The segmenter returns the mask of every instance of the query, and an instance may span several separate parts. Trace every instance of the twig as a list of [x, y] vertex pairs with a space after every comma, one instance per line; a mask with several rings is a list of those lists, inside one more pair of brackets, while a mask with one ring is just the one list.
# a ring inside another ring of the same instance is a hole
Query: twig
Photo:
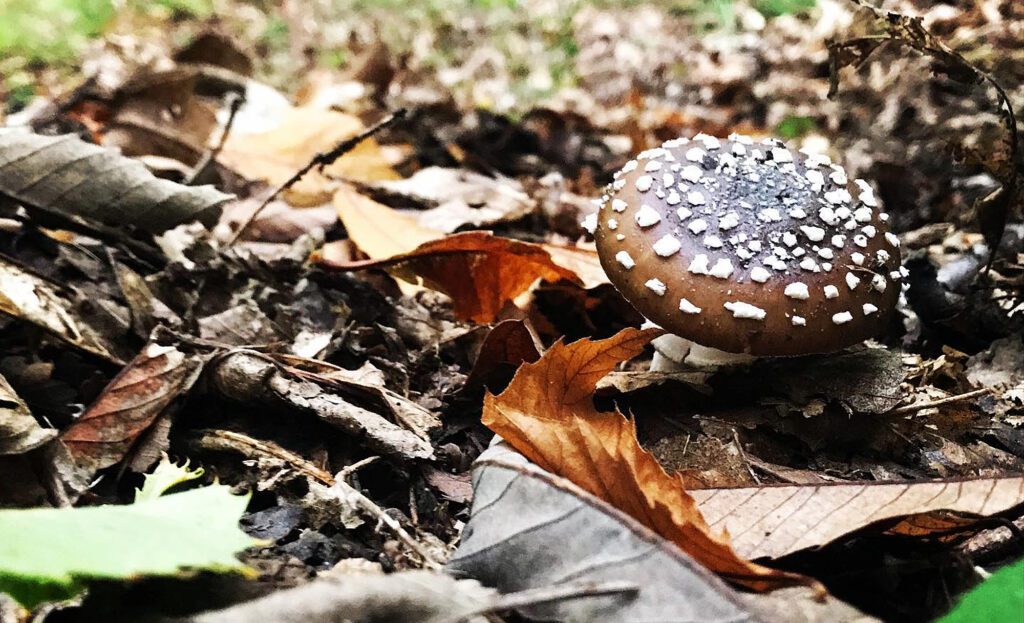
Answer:
[[732, 426], [733, 439], [739, 453], [741, 460], [756, 484], [760, 485], [761, 481], [754, 471], [749, 461], [743, 448], [736, 428]]
[[206, 151], [183, 182], [186, 185], [194, 185], [196, 181], [209, 167], [223, 149], [234, 123], [237, 113], [244, 101], [244, 97], [234, 92], [229, 92], [225, 97], [225, 102], [229, 108], [229, 115], [224, 125], [216, 145]]
[[900, 415], [912, 413], [929, 408], [941, 406], [974, 398], [989, 394], [993, 391], [989, 388], [982, 389], [969, 392], [936, 400], [902, 406], [895, 408], [888, 412], [890, 415]]
[[625, 581], [608, 581], [604, 582], [588, 582], [549, 586], [519, 591], [501, 596], [494, 602], [485, 607], [450, 620], [450, 623], [463, 623], [477, 616], [555, 602], [583, 598], [624, 593], [636, 593], [641, 589], [636, 583]]
[[342, 141], [329, 151], [318, 153], [311, 160], [271, 193], [248, 217], [239, 227], [229, 241], [225, 245], [225, 249], [234, 245], [267, 205], [283, 192], [299, 181], [302, 177], [315, 168], [321, 170], [354, 148], [360, 143], [374, 134], [386, 128], [405, 117], [407, 109], [399, 109], [376, 124], [354, 136]]
[[361, 492], [340, 478], [337, 477], [335, 486], [343, 490], [345, 495], [349, 496], [368, 514], [375, 518], [381, 524], [385, 525], [408, 547], [420, 557], [425, 568], [434, 569], [439, 569], [444, 566], [438, 561], [392, 517]]
[[336, 478], [347, 482], [349, 477], [351, 477], [354, 473], [362, 468], [375, 462], [381, 458], [378, 456], [371, 456], [360, 460], [345, 467], [337, 474]]

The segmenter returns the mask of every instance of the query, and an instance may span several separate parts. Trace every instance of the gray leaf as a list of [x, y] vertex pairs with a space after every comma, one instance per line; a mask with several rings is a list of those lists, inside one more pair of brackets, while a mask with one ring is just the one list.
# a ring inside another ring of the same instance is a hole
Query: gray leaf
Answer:
[[58, 213], [75, 215], [112, 225], [129, 224], [151, 233], [158, 233], [178, 224], [198, 219], [211, 224], [219, 215], [219, 206], [232, 197], [209, 186], [190, 187], [154, 177], [140, 162], [123, 156], [116, 151], [87, 143], [73, 135], [45, 136], [9, 129], [0, 129], [0, 193], [28, 205]]
[[4, 377], [0, 374], [0, 455], [15, 454], [20, 454], [36, 448], [54, 438], [57, 434], [57, 430], [42, 428], [30, 412], [27, 406], [16, 393]]

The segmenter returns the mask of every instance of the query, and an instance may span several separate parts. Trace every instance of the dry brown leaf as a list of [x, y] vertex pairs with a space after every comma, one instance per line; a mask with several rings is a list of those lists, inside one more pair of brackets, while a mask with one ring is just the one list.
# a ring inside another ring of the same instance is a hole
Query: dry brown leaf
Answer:
[[[337, 112], [307, 107], [290, 109], [275, 129], [262, 133], [243, 135], [231, 133], [219, 157], [222, 163], [250, 179], [262, 180], [274, 185], [283, 183], [310, 161], [317, 153], [330, 150], [343, 140], [353, 137], [365, 128], [357, 117]], [[325, 175], [365, 182], [398, 179], [398, 175], [384, 158], [377, 142], [371, 138], [363, 141], [324, 170]], [[285, 194], [287, 200], [294, 205], [317, 205], [329, 200], [333, 184], [323, 175], [314, 171], [306, 175]]]
[[579, 247], [550, 244], [542, 245], [556, 264], [572, 271], [578, 276], [584, 288], [591, 289], [610, 282], [600, 263], [596, 250]]
[[525, 322], [511, 319], [500, 322], [490, 330], [480, 347], [471, 372], [466, 381], [466, 386], [470, 387], [487, 386], [494, 390], [499, 382], [501, 389], [505, 387], [518, 367], [525, 362], [531, 364], [540, 358], [539, 340], [534, 336]]
[[566, 345], [558, 341], [538, 362], [522, 366], [505, 393], [485, 396], [482, 422], [540, 467], [563, 477], [618, 508], [672, 542], [708, 568], [726, 578], [757, 590], [765, 590], [803, 580], [800, 576], [769, 569], [745, 560], [731, 548], [727, 535], [714, 533], [702, 516], [693, 498], [684, 490], [680, 475], [670, 476], [637, 441], [635, 424], [618, 412], [599, 412], [594, 408], [592, 398], [597, 382], [619, 363], [637, 355], [660, 331], [627, 329], [606, 340], [583, 340]]
[[555, 263], [543, 246], [496, 236], [486, 232], [467, 232], [423, 243], [410, 252], [384, 259], [340, 264], [331, 262], [320, 256], [319, 261], [324, 265], [345, 270], [359, 270], [371, 268], [383, 268], [399, 278], [415, 283], [421, 280], [425, 286], [444, 293], [451, 297], [455, 314], [460, 318], [482, 323], [493, 322], [505, 306], [525, 292], [538, 280], [557, 281], [563, 279], [579, 284], [580, 280], [576, 273]]
[[173, 347], [150, 342], [108, 385], [96, 400], [77, 421], [65, 430], [61, 438], [79, 466], [95, 471], [119, 462], [132, 448], [172, 401], [190, 388], [201, 372], [203, 361], [201, 357], [185, 353]]
[[898, 524], [885, 526], [888, 532], [916, 536], [922, 536], [964, 527], [964, 522], [952, 517], [945, 517], [935, 512], [942, 510], [981, 515], [991, 515], [1024, 503], [1024, 476], [958, 481], [941, 481], [898, 483], [877, 482], [714, 489], [695, 491], [691, 493], [712, 528], [728, 530], [737, 551], [751, 558], [782, 556], [795, 551], [825, 544], [845, 534], [882, 520], [906, 517]]
[[[416, 219], [377, 202], [359, 193], [349, 185], [342, 185], [334, 195], [334, 205], [348, 233], [350, 239], [364, 253], [372, 259], [382, 259], [413, 251], [419, 245], [442, 237], [444, 233], [421, 227]], [[329, 253], [325, 251], [324, 256], [329, 257]]]

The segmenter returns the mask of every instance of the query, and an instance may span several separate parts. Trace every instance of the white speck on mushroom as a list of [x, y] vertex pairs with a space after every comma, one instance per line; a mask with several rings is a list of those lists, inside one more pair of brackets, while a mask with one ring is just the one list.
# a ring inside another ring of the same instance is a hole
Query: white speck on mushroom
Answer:
[[681, 197], [677, 191], [673, 189], [668, 194], [665, 200], [668, 205], [676, 205], [681, 202]]
[[612, 184], [612, 189], [616, 191], [620, 190], [624, 187], [626, 182], [625, 179], [617, 179]]
[[767, 256], [763, 261], [764, 264], [777, 271], [785, 271], [787, 267], [786, 263], [782, 260], [774, 256]]
[[685, 207], [677, 208], [676, 213], [680, 220], [685, 220], [692, 215], [692, 211]]
[[704, 150], [696, 147], [693, 147], [686, 151], [685, 156], [686, 159], [692, 162], [702, 162], [707, 153]]
[[628, 173], [636, 169], [638, 165], [638, 160], [630, 160], [622, 167], [621, 172], [624, 173]]
[[689, 143], [689, 139], [685, 137], [678, 137], [664, 142], [661, 146], [667, 149], [671, 148], [675, 148], [685, 144]]
[[581, 223], [582, 227], [590, 234], [594, 234], [598, 225], [596, 213], [591, 213], [584, 217]]
[[782, 217], [778, 209], [774, 208], [763, 208], [758, 214], [758, 219], [764, 222], [777, 222], [782, 220]]
[[830, 225], [835, 225], [840, 221], [835, 215], [834, 209], [827, 207], [823, 207], [819, 209], [818, 214], [819, 218], [824, 222]]
[[827, 166], [831, 165], [832, 163], [831, 159], [827, 155], [814, 153], [809, 153], [805, 165], [811, 168], [815, 168], [822, 165]]
[[806, 319], [800, 316], [793, 316], [791, 321], [794, 326], [806, 326]]
[[865, 256], [859, 252], [855, 252], [851, 254], [851, 259], [853, 263], [859, 266], [863, 265], [865, 260]]
[[793, 158], [791, 152], [787, 149], [779, 147], [776, 147], [771, 150], [773, 160], [780, 163], [792, 162]]
[[810, 241], [814, 242], [818, 242], [824, 239], [825, 234], [825, 230], [819, 227], [807, 226], [800, 226], [799, 228]]
[[618, 199], [613, 199], [611, 204], [612, 208], [616, 212], [623, 212], [627, 209], [628, 205], [624, 200]]
[[894, 234], [890, 232], [886, 232], [885, 237], [886, 241], [892, 246], [898, 248], [900, 245], [900, 241], [898, 237]]
[[747, 246], [751, 251], [755, 252], [759, 252], [763, 249], [761, 241], [757, 240], [754, 240], [749, 242]]
[[724, 307], [733, 313], [734, 318], [762, 320], [766, 317], [766, 311], [753, 305], [739, 301], [734, 302], [728, 302], [724, 303]]
[[845, 171], [840, 168], [835, 170], [830, 174], [830, 178], [835, 184], [840, 185], [846, 185], [848, 181]]
[[862, 307], [865, 316], [870, 315], [878, 311], [878, 307], [870, 303], [865, 303]]
[[804, 270], [812, 272], [819, 272], [819, 267], [817, 263], [811, 258], [807, 257], [800, 262], [799, 266]]
[[792, 208], [788, 211], [788, 215], [792, 218], [797, 219], [803, 219], [808, 215], [804, 209], [797, 207], [794, 208]]
[[879, 213], [879, 220], [883, 222], [888, 222], [890, 218], [889, 214], [887, 213], [881, 212], [883, 213]]
[[722, 279], [727, 279], [732, 275], [734, 268], [730, 260], [726, 258], [719, 258], [709, 271], [709, 274], [714, 277]]
[[834, 285], [826, 285], [823, 289], [826, 299], [833, 299], [839, 297], [839, 292], [838, 288]]
[[658, 211], [645, 204], [635, 213], [635, 222], [642, 228], [653, 226], [661, 221], [661, 216]]
[[699, 314], [702, 310], [702, 308], [696, 306], [685, 298], [681, 298], [679, 302], [679, 310], [684, 313], [689, 314]]
[[841, 249], [844, 247], [846, 241], [846, 237], [840, 234], [836, 234], [831, 237], [831, 244], [835, 247]]
[[834, 205], [840, 205], [848, 202], [852, 200], [850, 193], [844, 189], [837, 189], [825, 193], [824, 196], [825, 200]]
[[693, 274], [708, 274], [708, 266], [709, 260], [707, 254], [698, 254], [693, 259], [689, 265], [687, 271]]
[[681, 247], [680, 241], [674, 237], [666, 234], [657, 240], [652, 247], [656, 254], [661, 257], [668, 257], [678, 252]]
[[695, 135], [693, 140], [702, 142], [706, 149], [713, 150], [720, 148], [721, 145], [719, 140], [715, 137], [702, 133]]
[[750, 279], [755, 282], [760, 283], [764, 283], [770, 278], [770, 274], [767, 270], [760, 266], [754, 266], [750, 271]]
[[801, 300], [807, 300], [810, 296], [809, 290], [807, 285], [801, 282], [794, 282], [787, 285], [784, 290], [784, 295], [790, 298]]
[[899, 281], [902, 277], [902, 275], [899, 270], [892, 270], [894, 271], [890, 271], [889, 276], [893, 281]]
[[623, 250], [618, 252], [615, 256], [615, 258], [627, 271], [635, 266], [635, 262], [629, 253]]
[[742, 260], [749, 260], [755, 255], [745, 248], [741, 247], [735, 250], [736, 255]]
[[854, 211], [853, 216], [855, 220], [862, 223], [866, 223], [870, 221], [872, 216], [872, 211], [870, 208], [862, 207]]
[[626, 236], [625, 235], [620, 233], [616, 235], [616, 240], [621, 242], [621, 241], [625, 240]]
[[851, 272], [848, 272], [845, 277], [846, 284], [850, 290], [854, 290], [860, 283], [860, 279], [855, 275]]
[[675, 183], [675, 179], [673, 175], [669, 173], [664, 173], [662, 179], [662, 183], [665, 188], [672, 187]]
[[794, 257], [803, 257], [806, 253], [806, 251], [801, 247], [795, 247], [797, 248], [793, 249], [792, 253]]
[[836, 217], [841, 220], [846, 219], [850, 217], [852, 213], [850, 209], [845, 206], [843, 206], [836, 209], [835, 212]]
[[849, 231], [855, 231], [858, 225], [854, 219], [850, 219], [844, 224], [844, 228]]
[[683, 179], [693, 183], [699, 182], [703, 174], [702, 170], [698, 167], [693, 165], [687, 165], [680, 170], [680, 175]]
[[702, 193], [698, 191], [690, 191], [687, 195], [687, 199], [690, 204], [695, 206], [698, 205], [703, 205], [706, 203], [706, 199]]
[[645, 192], [649, 191], [653, 184], [653, 177], [646, 175], [642, 175], [636, 179], [635, 184], [636, 189], [640, 192]]
[[861, 202], [865, 205], [873, 208], [878, 206], [877, 201], [871, 189], [861, 192], [858, 197]]
[[728, 230], [736, 227], [739, 223], [739, 216], [735, 211], [731, 211], [719, 219], [718, 223], [718, 227], [723, 230]]
[[747, 152], [746, 147], [743, 145], [738, 143], [734, 143], [731, 149], [732, 154], [739, 156], [745, 156]]
[[824, 177], [821, 172], [813, 169], [809, 169], [804, 174], [806, 178], [812, 185], [813, 190], [818, 191], [824, 186]]
[[699, 234], [705, 231], [709, 227], [706, 221], [702, 219], [696, 219], [688, 225], [688, 229], [694, 234]]
[[645, 282], [645, 286], [659, 296], [663, 296], [666, 292], [666, 285], [660, 280], [656, 278], [653, 278]]
[[879, 274], [877, 274], [872, 277], [871, 284], [871, 288], [879, 292], [883, 294], [887, 287], [887, 282], [884, 276]]
[[861, 229], [868, 238], [872, 238], [877, 234], [877, 229], [872, 225], [867, 225], [861, 228]]
[[818, 256], [824, 259], [834, 259], [834, 253], [831, 248], [823, 247], [817, 251]]
[[909, 276], [909, 270], [904, 266], [900, 266], [898, 270], [903, 278], [905, 278]]
[[723, 246], [723, 242], [720, 237], [713, 235], [707, 235], [703, 240], [704, 245], [710, 248], [720, 248]]
[[857, 235], [852, 238], [854, 242], [858, 247], [865, 248], [868, 244], [868, 240], [866, 236], [862, 235]]
[[663, 165], [662, 161], [658, 160], [651, 160], [646, 163], [644, 170], [646, 172], [652, 172], [657, 171], [661, 169]]
[[832, 263], [828, 262], [823, 262], [821, 265], [822, 269], [826, 272], [830, 272], [831, 271], [833, 267]]
[[879, 262], [883, 264], [887, 262], [891, 257], [888, 251], [884, 250], [885, 249], [881, 249], [876, 253], [876, 257]]
[[753, 145], [753, 140], [750, 136], [736, 133], [731, 133], [728, 137], [729, 139], [741, 144], [748, 145]]
[[618, 226], [618, 222], [615, 218], [611, 218], [607, 220], [607, 225], [610, 230], [616, 230]]
[[832, 318], [833, 323], [837, 325], [841, 325], [852, 321], [853, 317], [850, 312], [846, 311], [847, 312], [841, 312], [833, 315]]
[[794, 246], [798, 243], [798, 239], [794, 233], [790, 231], [785, 231], [782, 236], [782, 242], [786, 245], [790, 247]]

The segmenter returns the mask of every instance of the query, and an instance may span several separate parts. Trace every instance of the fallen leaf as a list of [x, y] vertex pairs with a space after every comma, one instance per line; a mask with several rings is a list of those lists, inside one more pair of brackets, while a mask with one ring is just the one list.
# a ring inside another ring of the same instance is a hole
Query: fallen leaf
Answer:
[[119, 348], [86, 323], [73, 315], [76, 305], [75, 293], [62, 288], [4, 258], [0, 258], [0, 312], [36, 325], [62, 340], [82, 350], [114, 363], [124, 363]]
[[420, 226], [415, 218], [379, 203], [361, 194], [349, 185], [341, 185], [334, 196], [334, 204], [339, 216], [347, 231], [350, 239], [364, 253], [372, 259], [383, 259], [412, 251], [422, 244], [443, 237], [443, 233]]
[[61, 439], [81, 467], [95, 471], [117, 463], [129, 452], [139, 439], [174, 400], [189, 389], [199, 376], [203, 365], [203, 357], [183, 352], [173, 347], [150, 342], [107, 386], [100, 395], [78, 420], [65, 430]]
[[480, 347], [470, 374], [466, 381], [467, 387], [489, 386], [492, 390], [498, 387], [505, 388], [516, 370], [522, 363], [532, 363], [540, 359], [540, 345], [526, 324], [520, 320], [505, 320], [494, 326], [488, 333]]
[[5, 376], [0, 375], [0, 455], [21, 454], [38, 447], [56, 437], [57, 431], [52, 429], [43, 428], [31, 413], [28, 407], [6, 380]]
[[634, 585], [635, 589], [629, 592], [539, 604], [520, 611], [528, 620], [621, 622], [648, 621], [787, 621], [791, 623], [873, 621], [832, 596], [818, 594], [809, 586], [786, 589], [786, 599], [778, 600], [775, 595], [737, 592], [674, 545], [634, 519], [564, 479], [538, 468], [503, 442], [488, 448], [473, 465], [474, 505], [458, 549], [447, 564], [450, 571], [479, 580], [504, 592], [536, 589], [570, 580], [595, 586], [612, 580]]
[[598, 381], [619, 363], [635, 356], [661, 331], [626, 329], [609, 339], [593, 341], [584, 339], [568, 345], [558, 342], [536, 363], [523, 365], [503, 394], [485, 396], [482, 422], [539, 467], [567, 479], [639, 521], [713, 571], [733, 581], [760, 591], [805, 580], [797, 576], [763, 567], [745, 560], [731, 548], [727, 535], [713, 533], [692, 498], [684, 489], [680, 475], [670, 476], [637, 441], [635, 423], [618, 412], [598, 412], [591, 401]]
[[942, 516], [934, 511], [952, 511], [987, 516], [1024, 504], [1024, 477], [968, 480], [894, 483], [877, 482], [755, 487], [698, 490], [690, 492], [711, 527], [728, 531], [737, 552], [750, 558], [779, 557], [798, 550], [825, 544], [845, 534], [883, 520], [904, 519], [886, 526], [886, 532], [920, 536], [962, 527], [965, 522]]
[[[264, 181], [275, 186], [283, 183], [320, 153], [328, 151], [344, 140], [355, 136], [366, 128], [358, 118], [343, 113], [309, 107], [293, 108], [278, 116], [280, 122], [275, 128], [266, 132], [247, 134], [231, 132], [218, 159], [224, 164], [249, 179]], [[397, 179], [398, 175], [387, 162], [374, 139], [368, 138], [323, 170], [323, 174], [313, 171], [289, 189], [285, 196], [292, 205], [313, 206], [329, 200], [334, 185], [327, 177], [334, 177], [366, 182]]]
[[220, 205], [232, 197], [209, 186], [190, 187], [154, 177], [141, 162], [122, 156], [114, 150], [87, 143], [73, 135], [44, 136], [16, 130], [0, 129], [0, 193], [30, 206], [54, 213], [80, 216], [116, 226], [131, 225], [148, 232], [159, 233], [178, 224], [199, 219], [211, 225], [216, 221]]
[[496, 319], [504, 307], [529, 289], [538, 280], [557, 281], [563, 279], [579, 284], [580, 280], [576, 273], [555, 263], [549, 253], [540, 245], [499, 237], [486, 232], [467, 232], [423, 243], [410, 252], [383, 259], [339, 264], [320, 259], [321, 264], [342, 270], [385, 269], [398, 278], [425, 286], [444, 293], [452, 298], [455, 316], [481, 323], [489, 323]]
[[550, 244], [544, 244], [543, 248], [547, 251], [556, 264], [571, 271], [577, 275], [584, 288], [588, 290], [606, 284], [611, 283], [601, 265], [596, 250], [581, 247]]

